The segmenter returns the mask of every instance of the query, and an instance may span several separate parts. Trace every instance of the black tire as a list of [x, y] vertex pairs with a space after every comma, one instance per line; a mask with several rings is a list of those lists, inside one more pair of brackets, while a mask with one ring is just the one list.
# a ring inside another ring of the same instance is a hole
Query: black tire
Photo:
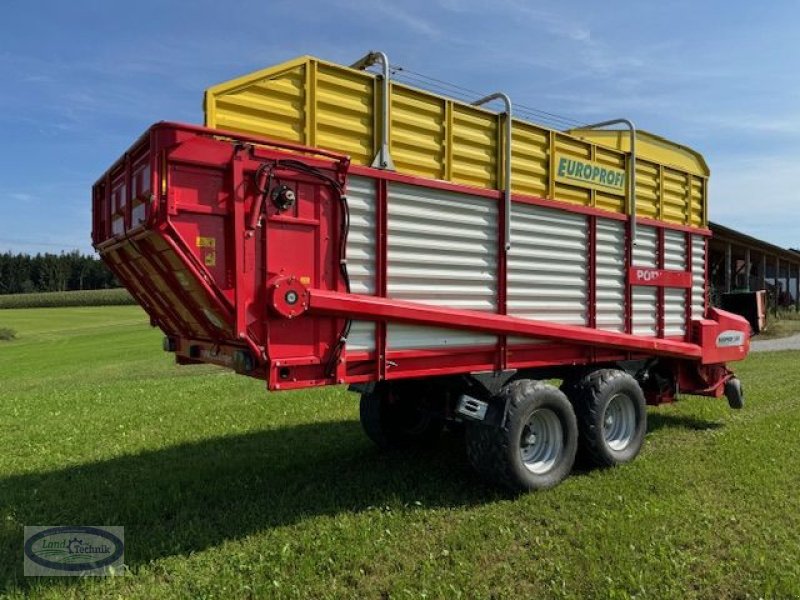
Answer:
[[393, 386], [383, 384], [376, 386], [372, 392], [362, 394], [360, 401], [360, 419], [362, 427], [367, 436], [381, 449], [392, 449], [429, 444], [438, 438], [444, 426], [444, 421], [431, 412], [428, 400], [420, 386]]
[[[586, 375], [572, 390], [571, 399], [574, 405], [579, 427], [581, 458], [597, 467], [611, 467], [632, 461], [640, 453], [647, 430], [647, 415], [644, 394], [638, 382], [626, 372], [615, 369], [601, 369]], [[613, 399], [614, 404], [609, 414], [609, 407]]]
[[724, 393], [729, 404], [730, 408], [738, 410], [744, 408], [745, 396], [741, 381], [737, 377], [733, 377], [725, 383], [724, 389]]
[[[495, 400], [507, 406], [505, 421], [500, 427], [479, 423], [467, 422], [466, 437], [467, 455], [474, 468], [485, 478], [517, 492], [547, 489], [556, 485], [569, 475], [574, 463], [577, 447], [578, 435], [576, 419], [572, 406], [565, 395], [555, 387], [541, 382], [529, 380], [517, 380], [506, 385]], [[525, 444], [522, 436], [533, 437], [530, 422], [546, 416], [552, 424], [559, 424], [547, 434], [548, 438], [557, 441], [558, 448], [551, 453], [552, 461], [541, 461], [542, 469], [527, 466], [523, 454], [535, 446], [536, 442]]]

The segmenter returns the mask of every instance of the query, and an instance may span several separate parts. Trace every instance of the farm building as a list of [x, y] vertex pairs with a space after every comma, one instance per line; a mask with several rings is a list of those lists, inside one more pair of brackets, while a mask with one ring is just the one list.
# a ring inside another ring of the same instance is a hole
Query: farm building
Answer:
[[793, 306], [800, 308], [800, 252], [792, 249], [786, 249], [711, 221], [709, 227], [713, 233], [709, 250], [709, 275], [711, 282], [712, 303], [717, 305], [721, 294], [738, 291], [767, 290], [770, 309]]

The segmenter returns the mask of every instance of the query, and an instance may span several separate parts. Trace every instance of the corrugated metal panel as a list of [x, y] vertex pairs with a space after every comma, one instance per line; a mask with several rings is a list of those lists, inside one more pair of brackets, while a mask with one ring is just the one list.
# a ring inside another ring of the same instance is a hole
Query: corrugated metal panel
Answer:
[[684, 289], [676, 288], [666, 288], [664, 292], [664, 332], [666, 336], [676, 336], [685, 334], [686, 293]]
[[[391, 182], [388, 189], [387, 288], [388, 296], [392, 298], [454, 308], [492, 312], [496, 310], [497, 246], [497, 205], [495, 201], [473, 196]], [[395, 324], [389, 323], [386, 342], [390, 349], [425, 348], [495, 344], [497, 337], [456, 330]]]
[[633, 310], [632, 315], [633, 333], [636, 335], [649, 336], [656, 336], [657, 330], [657, 288], [644, 286], [634, 286], [632, 289], [632, 294]]
[[[653, 162], [673, 167], [679, 170], [703, 176], [707, 176], [709, 172], [707, 164], [701, 155], [693, 150], [670, 141], [662, 137], [646, 131], [638, 130], [636, 143], [638, 156]], [[626, 152], [630, 150], [630, 135], [627, 129], [584, 129], [576, 128], [569, 132], [581, 138], [602, 144], [607, 147]]]
[[[634, 335], [657, 336], [657, 288], [646, 286], [632, 286], [632, 327]], [[650, 267], [655, 268], [657, 264], [657, 234], [655, 228], [648, 226], [638, 226], [637, 231], [636, 243], [633, 254], [633, 262], [634, 266]]]
[[[686, 301], [686, 290], [681, 288], [666, 288], [664, 294], [664, 331], [666, 336], [685, 335]], [[664, 265], [666, 269], [675, 270], [686, 270], [686, 234], [679, 231], [665, 230], [664, 239]]]
[[686, 235], [684, 232], [666, 229], [664, 233], [664, 268], [670, 270], [686, 270]]
[[640, 225], [636, 231], [636, 244], [633, 251], [633, 265], [638, 266], [655, 268], [657, 265], [657, 230], [653, 227]]
[[393, 85], [391, 96], [391, 138], [390, 151], [396, 168], [401, 171], [411, 172], [436, 179], [445, 179], [445, 123], [446, 103], [443, 99], [399, 85]]
[[[508, 314], [523, 318], [544, 320], [562, 324], [587, 325], [587, 220], [585, 216], [541, 207], [518, 203], [512, 205], [511, 222], [512, 230], [511, 237], [513, 244], [508, 257], [508, 295], [507, 302]], [[524, 338], [514, 338], [511, 343], [530, 342]]]
[[[347, 196], [350, 215], [350, 227], [347, 240], [347, 255], [348, 271], [352, 293], [370, 295], [375, 294], [376, 212], [376, 199], [375, 180], [356, 176], [349, 176], [347, 186]], [[353, 321], [347, 343], [347, 351], [372, 351], [375, 346], [375, 323], [370, 321]]]
[[307, 110], [311, 113], [307, 117], [305, 142], [310, 145], [345, 153], [356, 163], [370, 164], [375, 154], [373, 145], [374, 117], [374, 79], [369, 75], [360, 72], [338, 68], [329, 65], [312, 63], [317, 69], [314, 97], [307, 102]]
[[658, 218], [659, 214], [659, 169], [657, 165], [640, 160], [636, 162], [636, 212], [638, 216], [654, 219]]
[[596, 231], [596, 326], [601, 329], [616, 331], [624, 331], [625, 325], [625, 242], [626, 238], [624, 222], [602, 218], [597, 220]]
[[230, 88], [223, 93], [217, 94], [210, 93], [206, 100], [206, 115], [209, 126], [227, 130], [244, 132], [297, 143], [303, 143], [306, 124], [305, 102], [306, 88], [306, 64], [293, 62], [280, 69], [264, 71], [263, 76], [256, 75], [251, 79], [230, 82]]
[[483, 110], [453, 103], [453, 126], [450, 140], [452, 157], [451, 178], [455, 182], [482, 187], [497, 188], [497, 150], [499, 146], [497, 132], [497, 117]]
[[663, 173], [663, 185], [664, 195], [662, 211], [663, 218], [667, 221], [684, 224], [687, 224], [689, 211], [689, 197], [688, 174], [664, 168]]
[[690, 203], [691, 215], [691, 225], [695, 227], [701, 227], [706, 225], [707, 212], [704, 208], [705, 204], [704, 200], [706, 192], [706, 179], [694, 176], [691, 179], [691, 198]]
[[699, 319], [704, 318], [705, 314], [705, 295], [706, 291], [705, 260], [705, 238], [702, 236], [692, 235], [692, 286], [691, 303], [692, 319]]
[[512, 188], [515, 193], [532, 195], [544, 197], [548, 194], [548, 165], [549, 143], [550, 133], [545, 129], [521, 122], [515, 122], [512, 132]]
[[[381, 116], [377, 109], [381, 86], [374, 73], [359, 71], [311, 57], [302, 57], [213, 87], [206, 90], [206, 125], [300, 143], [346, 153], [358, 164], [371, 164], [378, 147]], [[505, 186], [498, 172], [502, 159], [503, 136], [497, 127], [503, 118], [491, 111], [392, 81], [390, 95], [390, 148], [398, 172], [495, 189]], [[512, 135], [513, 153], [512, 191], [617, 212], [625, 212], [625, 197], [549, 179], [553, 152], [618, 168], [625, 167], [628, 136], [626, 132], [577, 130], [573, 133], [559, 132], [514, 118]], [[638, 132], [637, 203], [639, 215], [698, 226], [704, 226], [707, 167], [699, 154], [647, 132]], [[669, 170], [671, 179], [660, 173]]]

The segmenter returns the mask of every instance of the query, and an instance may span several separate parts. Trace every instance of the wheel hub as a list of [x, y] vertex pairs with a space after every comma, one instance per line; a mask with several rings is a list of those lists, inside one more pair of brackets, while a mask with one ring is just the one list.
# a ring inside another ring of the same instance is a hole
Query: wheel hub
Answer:
[[632, 442], [636, 431], [637, 419], [634, 401], [631, 397], [625, 394], [619, 393], [612, 397], [606, 406], [603, 418], [603, 436], [606, 443], [611, 450], [619, 452], [625, 450]]
[[559, 418], [553, 410], [546, 408], [536, 410], [532, 413], [527, 423], [523, 428], [520, 441], [520, 452], [523, 463], [528, 470], [536, 474], [544, 474], [554, 467], [563, 451], [564, 439], [563, 427]]

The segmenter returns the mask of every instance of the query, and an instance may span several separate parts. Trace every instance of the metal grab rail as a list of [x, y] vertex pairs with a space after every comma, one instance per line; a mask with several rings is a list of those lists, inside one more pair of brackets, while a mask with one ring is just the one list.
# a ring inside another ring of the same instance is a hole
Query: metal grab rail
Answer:
[[505, 238], [505, 250], [508, 251], [511, 247], [511, 232], [510, 228], [511, 208], [511, 185], [512, 163], [512, 103], [508, 95], [498, 92], [484, 97], [471, 103], [474, 106], [479, 106], [495, 100], [501, 100], [505, 103], [506, 124], [505, 147], [504, 204], [505, 220], [504, 224]]
[[350, 65], [352, 69], [363, 70], [377, 63], [381, 63], [382, 67], [381, 79], [382, 77], [381, 138], [380, 146], [371, 166], [382, 169], [395, 170], [389, 149], [390, 124], [389, 115], [390, 73], [390, 64], [386, 53], [378, 51], [371, 51], [359, 60]]
[[636, 233], [637, 229], [636, 220], [636, 128], [633, 122], [628, 119], [623, 118], [619, 118], [579, 127], [572, 131], [578, 131], [586, 129], [601, 129], [613, 125], [621, 124], [626, 125], [630, 133], [630, 172], [628, 178], [629, 207], [630, 217], [630, 226], [631, 242], [632, 246], [636, 246]]

